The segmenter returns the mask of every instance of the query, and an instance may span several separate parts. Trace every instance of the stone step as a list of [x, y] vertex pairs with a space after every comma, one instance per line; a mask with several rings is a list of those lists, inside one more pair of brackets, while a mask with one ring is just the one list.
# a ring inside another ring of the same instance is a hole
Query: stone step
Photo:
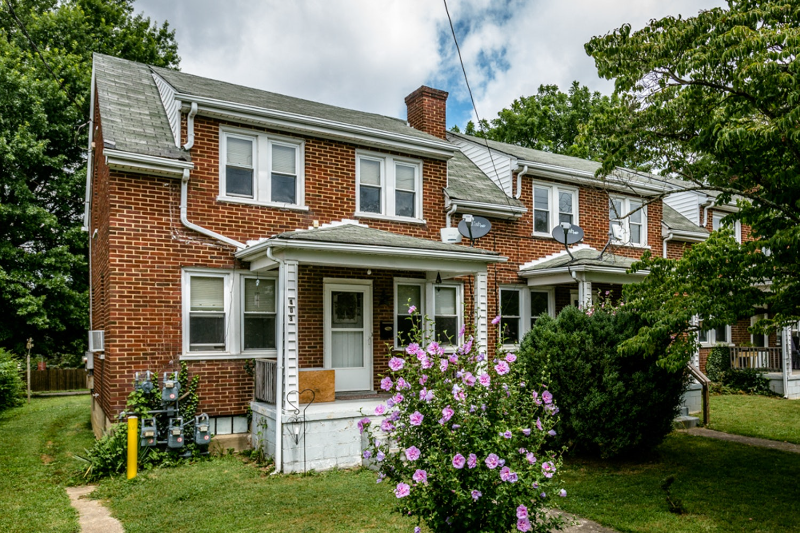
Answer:
[[673, 424], [676, 429], [688, 429], [697, 427], [699, 423], [699, 419], [700, 418], [686, 415], [682, 415], [674, 418]]

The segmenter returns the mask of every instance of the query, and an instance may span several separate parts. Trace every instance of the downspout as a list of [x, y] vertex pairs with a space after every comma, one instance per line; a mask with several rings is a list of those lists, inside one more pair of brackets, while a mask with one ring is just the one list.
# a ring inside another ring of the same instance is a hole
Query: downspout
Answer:
[[244, 244], [207, 229], [192, 223], [188, 219], [187, 211], [188, 195], [189, 169], [184, 169], [181, 184], [180, 217], [181, 223], [186, 227], [192, 230], [225, 243], [238, 249], [242, 249], [246, 247]]
[[703, 228], [707, 228], [708, 209], [712, 204], [712, 199], [711, 201], [710, 199], [700, 205], [703, 207], [703, 222], [702, 224]]
[[456, 209], [457, 211], [458, 206], [456, 203], [452, 203], [450, 208], [446, 213], [446, 227], [449, 228], [451, 227], [451, 218], [454, 213], [455, 215]]
[[673, 232], [670, 231], [665, 239], [663, 239], [663, 252], [662, 257], [666, 259], [667, 257], [667, 242], [673, 239], [674, 235]]
[[278, 293], [281, 304], [277, 310], [278, 313], [277, 320], [281, 327], [281, 334], [277, 336], [277, 364], [275, 424], [276, 429], [275, 448], [275, 469], [272, 474], [279, 474], [282, 470], [282, 421], [283, 399], [283, 365], [284, 355], [283, 351], [285, 330], [284, 315], [285, 291], [285, 282], [286, 274], [284, 261], [278, 258], [273, 255], [273, 247], [267, 248], [267, 257], [271, 260], [279, 264]]
[[519, 199], [521, 196], [522, 182], [521, 178], [528, 172], [528, 167], [529, 166], [525, 165], [522, 171], [520, 171], [517, 175], [517, 188], [516, 193], [514, 196], [515, 199]]
[[196, 116], [198, 109], [197, 103], [192, 101], [190, 110], [187, 117], [187, 143], [183, 145], [183, 148], [188, 151], [193, 147], [195, 138], [194, 135], [194, 117]]

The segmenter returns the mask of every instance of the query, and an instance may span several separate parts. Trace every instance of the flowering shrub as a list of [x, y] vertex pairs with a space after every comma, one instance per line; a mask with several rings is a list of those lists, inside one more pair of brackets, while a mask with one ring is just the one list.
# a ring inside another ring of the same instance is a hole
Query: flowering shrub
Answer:
[[[522, 380], [514, 354], [502, 352], [492, 359], [480, 352], [472, 337], [465, 339], [463, 327], [456, 340], [460, 344], [447, 348], [427, 338], [415, 327], [404, 356], [395, 355], [389, 362], [390, 373], [381, 381], [381, 388], [393, 396], [375, 409], [376, 419], [366, 417], [358, 424], [363, 431], [370, 431], [370, 444], [363, 455], [378, 468], [378, 482], [391, 483], [400, 512], [416, 517], [433, 531], [547, 531], [559, 525], [559, 520], [544, 513], [549, 498], [567, 495], [557, 484], [557, 473], [561, 465], [561, 452], [550, 451], [558, 409], [551, 393], [541, 385]], [[418, 325], [415, 309], [411, 309], [412, 320]]]

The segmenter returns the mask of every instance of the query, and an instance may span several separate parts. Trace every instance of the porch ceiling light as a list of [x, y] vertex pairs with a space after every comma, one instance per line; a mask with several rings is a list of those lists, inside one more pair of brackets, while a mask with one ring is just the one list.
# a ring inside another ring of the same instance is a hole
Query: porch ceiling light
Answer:
[[[437, 272], [437, 276], [435, 282], [437, 284], [441, 284], [442, 282], [442, 280], [440, 272]], [[437, 289], [438, 291], [438, 288]]]

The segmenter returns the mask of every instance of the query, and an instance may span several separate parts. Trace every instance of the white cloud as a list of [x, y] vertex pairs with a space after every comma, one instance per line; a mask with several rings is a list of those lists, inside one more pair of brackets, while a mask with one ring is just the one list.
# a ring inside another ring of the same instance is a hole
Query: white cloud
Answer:
[[[430, 0], [309, 0], [294, 2], [271, 0], [236, 0], [221, 2], [214, 0], [139, 0], [134, 7], [158, 21], [168, 20], [176, 30], [182, 71], [350, 108], [401, 117], [405, 117], [404, 97], [423, 83], [449, 91], [449, 122], [463, 123], [473, 115], [442, 3]], [[556, 2], [544, 0], [450, 0], [448, 4], [455, 23], [469, 78], [481, 116], [489, 119], [519, 96], [533, 94], [540, 84], [556, 83], [564, 90], [574, 80], [609, 94], [612, 83], [598, 78], [592, 60], [586, 56], [582, 45], [593, 36], [604, 34], [629, 21], [635, 28], [644, 26], [650, 18], [681, 14], [692, 17], [699, 9], [723, 4], [722, 0], [573, 0]]]

